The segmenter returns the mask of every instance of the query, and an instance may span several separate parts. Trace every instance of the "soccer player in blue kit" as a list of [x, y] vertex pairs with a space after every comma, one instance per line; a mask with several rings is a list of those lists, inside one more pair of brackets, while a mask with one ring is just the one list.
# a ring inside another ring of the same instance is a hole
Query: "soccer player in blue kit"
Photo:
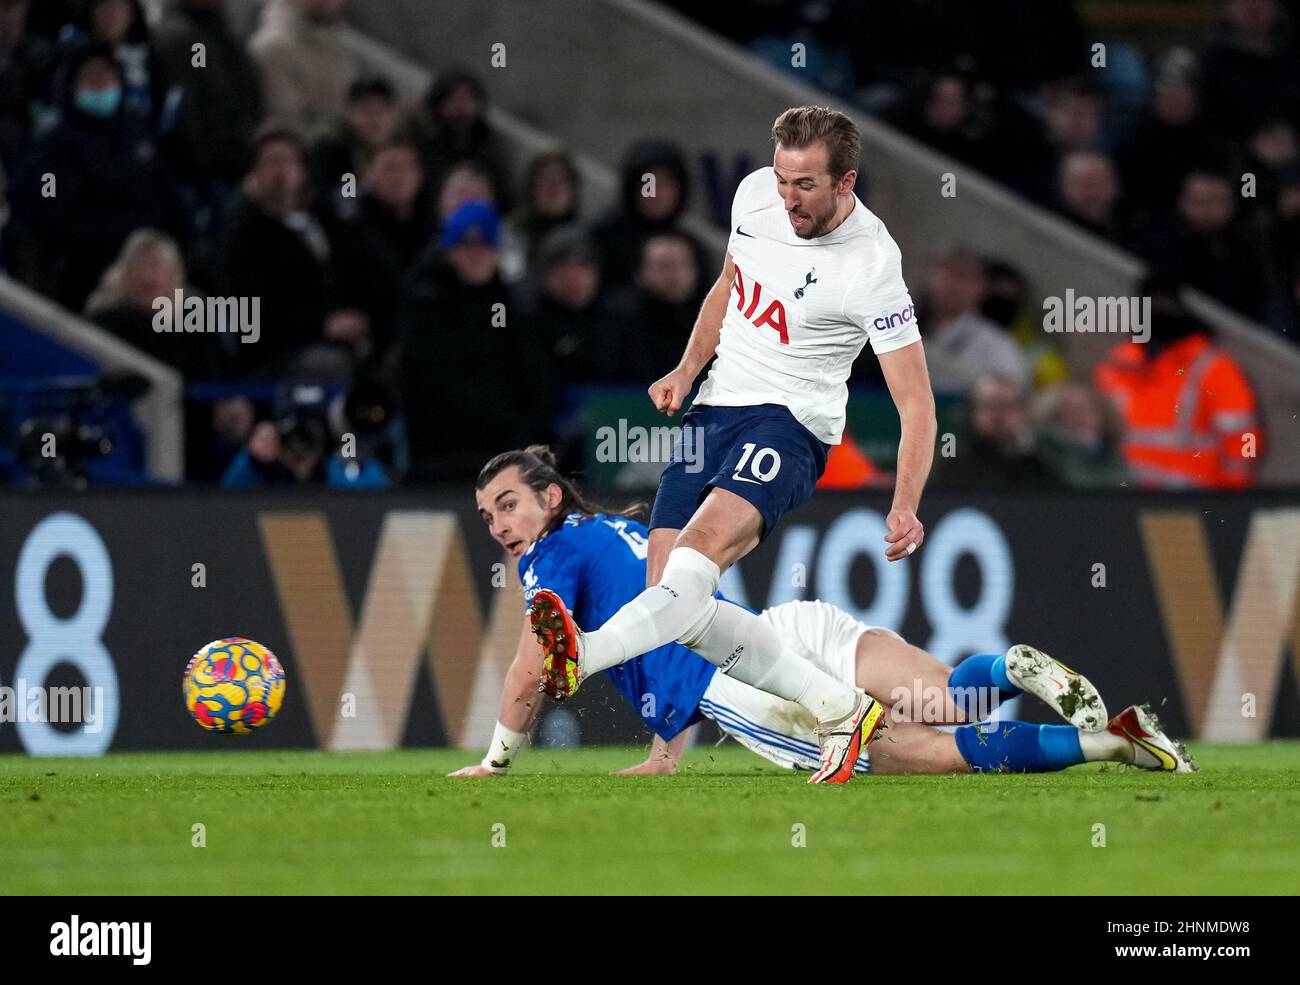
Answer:
[[542, 687], [559, 700], [574, 693], [584, 678], [674, 641], [683, 643], [736, 679], [804, 707], [815, 720], [820, 762], [809, 783], [844, 783], [884, 719], [880, 704], [799, 656], [783, 643], [780, 632], [743, 608], [718, 603], [714, 597], [723, 571], [769, 536], [782, 515], [806, 501], [825, 467], [829, 447], [842, 439], [851, 365], [869, 341], [900, 416], [901, 430], [894, 501], [887, 519], [887, 559], [903, 559], [922, 546], [924, 529], [915, 512], [931, 465], [936, 431], [933, 395], [898, 248], [882, 223], [853, 194], [861, 150], [859, 129], [846, 115], [820, 106], [789, 108], [774, 121], [774, 163], [745, 177], [734, 196], [727, 253], [720, 277], [708, 293], [679, 365], [648, 389], [653, 403], [670, 416], [679, 409], [706, 363], [715, 361], [681, 426], [698, 430], [704, 447], [702, 471], [677, 455], [662, 476], [649, 527], [647, 587], [595, 630], [581, 632], [562, 593], [545, 584], [533, 597], [532, 625], [545, 653]]
[[[1015, 645], [1004, 655], [976, 654], [952, 669], [886, 628], [867, 626], [825, 602], [797, 601], [773, 607], [755, 617], [785, 636], [796, 655], [852, 689], [861, 688], [881, 701], [897, 699], [899, 691], [919, 695], [906, 715], [897, 707], [887, 736], [851, 764], [856, 772], [1047, 771], [1089, 761], [1119, 761], [1150, 769], [1186, 772], [1195, 768], [1180, 745], [1169, 739], [1146, 708], [1131, 706], [1107, 723], [1104, 705], [1095, 688], [1083, 677], [1031, 646]], [[649, 544], [645, 527], [629, 516], [603, 512], [557, 471], [549, 449], [538, 447], [499, 454], [484, 467], [476, 483], [476, 502], [493, 538], [518, 562], [527, 606], [545, 582], [565, 594], [577, 618], [597, 628], [643, 588]], [[606, 670], [610, 680], [656, 735], [649, 759], [624, 773], [672, 773], [694, 723], [709, 717], [740, 743], [781, 766], [811, 770], [820, 767], [815, 718], [803, 707], [741, 683], [677, 642], [671, 642]], [[518, 755], [539, 712], [543, 654], [525, 619], [519, 646], [505, 682], [497, 725], [485, 759], [452, 775], [463, 776], [504, 774]], [[1023, 691], [1040, 697], [1072, 724], [1036, 725], [1012, 721], [995, 722], [991, 728], [966, 724], [949, 733], [904, 719], [937, 710], [940, 724], [974, 723], [984, 703], [978, 698], [996, 693], [1002, 701]]]

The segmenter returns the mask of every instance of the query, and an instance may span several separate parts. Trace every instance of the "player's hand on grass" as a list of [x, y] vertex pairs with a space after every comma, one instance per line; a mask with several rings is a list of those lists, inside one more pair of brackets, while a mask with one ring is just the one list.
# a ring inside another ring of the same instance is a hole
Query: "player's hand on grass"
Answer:
[[671, 417], [678, 411], [690, 391], [693, 380], [683, 369], [679, 367], [652, 384], [647, 393], [657, 409]]
[[462, 768], [448, 774], [449, 777], [484, 777], [502, 775], [486, 768], [479, 764], [474, 764]]
[[908, 556], [919, 549], [924, 539], [924, 526], [911, 510], [895, 509], [888, 514], [886, 522], [889, 532], [884, 539], [890, 545], [885, 552], [888, 561], [896, 561]]

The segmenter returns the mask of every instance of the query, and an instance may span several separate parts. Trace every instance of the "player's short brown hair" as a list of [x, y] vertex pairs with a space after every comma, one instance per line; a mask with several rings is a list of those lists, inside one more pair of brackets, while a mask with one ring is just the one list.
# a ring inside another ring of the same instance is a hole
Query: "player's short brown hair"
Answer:
[[774, 122], [771, 133], [777, 146], [789, 149], [804, 148], [815, 142], [824, 142], [828, 152], [828, 171], [836, 178], [842, 177], [846, 172], [857, 169], [861, 152], [861, 135], [857, 126], [847, 115], [823, 106], [808, 105], [790, 108], [781, 113]]

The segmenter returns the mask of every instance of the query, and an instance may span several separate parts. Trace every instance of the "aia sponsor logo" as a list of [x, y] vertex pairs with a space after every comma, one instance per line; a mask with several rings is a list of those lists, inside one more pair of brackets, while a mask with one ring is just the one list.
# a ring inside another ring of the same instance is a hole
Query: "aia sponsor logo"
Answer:
[[778, 298], [773, 298], [764, 305], [764, 289], [762, 284], [756, 281], [746, 281], [740, 267], [736, 264], [732, 287], [737, 295], [736, 308], [743, 316], [758, 328], [768, 327], [778, 332], [780, 344], [789, 345], [787, 314], [782, 301]]

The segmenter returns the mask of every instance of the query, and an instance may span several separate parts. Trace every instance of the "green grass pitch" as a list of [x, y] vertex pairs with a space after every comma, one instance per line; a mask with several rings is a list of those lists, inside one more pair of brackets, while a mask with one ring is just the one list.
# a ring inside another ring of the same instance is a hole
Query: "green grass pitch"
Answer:
[[[443, 774], [475, 759], [462, 751], [412, 750], [388, 753], [240, 752], [121, 754], [86, 761], [0, 757], [0, 894], [587, 893], [1129, 894], [1281, 894], [1300, 886], [1300, 742], [1244, 746], [1194, 745], [1203, 773], [1179, 777], [1092, 765], [1046, 775], [861, 777], [845, 787], [814, 788], [733, 745], [691, 749], [675, 777], [609, 777], [605, 771], [639, 762], [645, 749], [530, 750], [510, 778], [448, 779]], [[195, 824], [205, 825], [206, 847], [192, 847]]]

